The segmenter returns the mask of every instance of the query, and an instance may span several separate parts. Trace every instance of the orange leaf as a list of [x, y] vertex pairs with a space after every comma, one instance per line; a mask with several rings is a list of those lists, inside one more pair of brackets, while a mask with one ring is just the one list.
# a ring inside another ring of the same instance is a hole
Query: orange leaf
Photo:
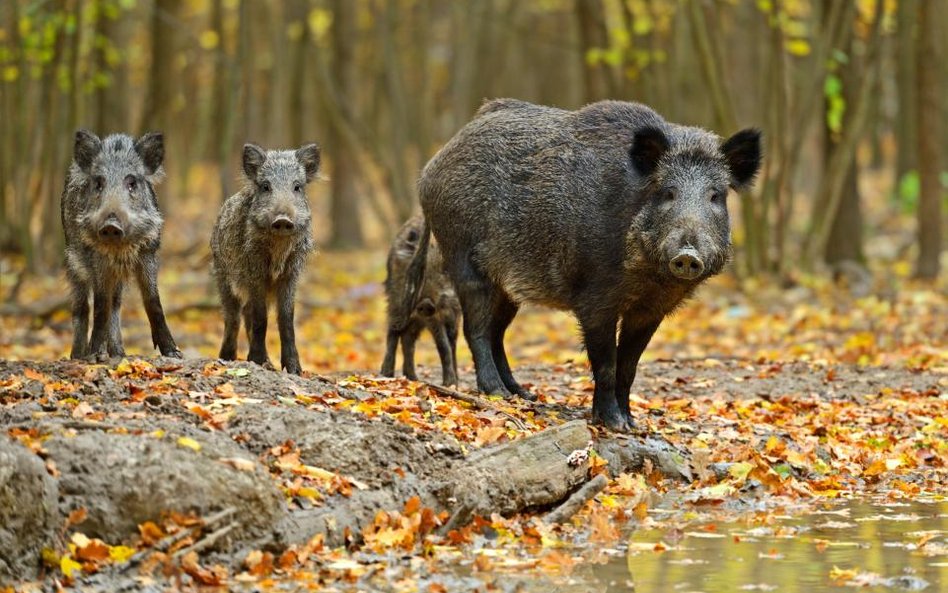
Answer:
[[421, 507], [421, 502], [420, 497], [414, 496], [408, 500], [404, 508], [404, 514], [407, 516], [415, 514]]
[[142, 540], [146, 545], [151, 546], [155, 544], [165, 536], [164, 531], [157, 525], [150, 521], [144, 523], [139, 525], [138, 527]]

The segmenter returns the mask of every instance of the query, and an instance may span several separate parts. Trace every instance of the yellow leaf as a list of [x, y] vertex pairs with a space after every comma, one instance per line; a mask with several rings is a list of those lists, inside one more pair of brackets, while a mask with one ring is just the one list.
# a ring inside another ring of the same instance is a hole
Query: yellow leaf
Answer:
[[205, 30], [200, 34], [199, 41], [202, 48], [208, 50], [216, 48], [219, 43], [219, 36], [217, 32], [213, 30]]
[[120, 363], [116, 366], [115, 371], [116, 376], [123, 376], [131, 374], [134, 371], [130, 362], [127, 358], [123, 358]]
[[801, 57], [809, 55], [811, 50], [809, 42], [804, 39], [791, 39], [786, 42], [786, 50], [792, 55]]
[[60, 565], [60, 557], [53, 549], [49, 548], [43, 548], [41, 552], [41, 556], [45, 565], [50, 567], [54, 567]]
[[81, 564], [74, 560], [68, 556], [63, 556], [60, 560], [60, 570], [66, 577], [73, 578], [73, 573], [82, 568]]
[[829, 575], [832, 580], [837, 581], [851, 580], [857, 576], [858, 572], [857, 570], [849, 569], [841, 569], [834, 565]]
[[122, 545], [109, 547], [109, 555], [111, 560], [116, 563], [125, 563], [135, 554], [136, 550], [130, 547]]
[[864, 476], [870, 477], [875, 476], [882, 474], [887, 468], [886, 461], [881, 459], [877, 459], [866, 468], [862, 473], [863, 477]]
[[740, 462], [732, 465], [729, 469], [729, 474], [733, 477], [741, 481], [746, 480], [750, 472], [755, 467], [751, 464], [746, 462]]
[[188, 437], [180, 437], [177, 439], [177, 443], [179, 446], [189, 448], [198, 453], [201, 449], [201, 445], [196, 441]]
[[312, 33], [316, 39], [322, 39], [328, 31], [332, 21], [332, 13], [328, 10], [316, 8], [312, 10], [308, 16], [308, 24]]

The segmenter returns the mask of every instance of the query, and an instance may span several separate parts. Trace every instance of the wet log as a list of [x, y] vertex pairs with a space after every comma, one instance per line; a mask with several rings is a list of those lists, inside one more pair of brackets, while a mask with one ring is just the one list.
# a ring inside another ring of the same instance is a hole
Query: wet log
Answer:
[[451, 515], [440, 531], [445, 532], [464, 526], [476, 516], [488, 517], [492, 514], [510, 515], [530, 510], [548, 508], [567, 498], [587, 478], [588, 462], [572, 466], [567, 459], [573, 451], [586, 448], [592, 435], [584, 421], [572, 421], [511, 442], [479, 450], [453, 464], [444, 479], [432, 482], [419, 480], [410, 475], [393, 487], [356, 491], [346, 500], [333, 500], [331, 505], [292, 514], [278, 530], [284, 544], [302, 543], [321, 532], [329, 545], [344, 545], [347, 538], [358, 540], [364, 527], [373, 521], [377, 512], [403, 508], [410, 496], [419, 496], [423, 505], [439, 512], [446, 511]]

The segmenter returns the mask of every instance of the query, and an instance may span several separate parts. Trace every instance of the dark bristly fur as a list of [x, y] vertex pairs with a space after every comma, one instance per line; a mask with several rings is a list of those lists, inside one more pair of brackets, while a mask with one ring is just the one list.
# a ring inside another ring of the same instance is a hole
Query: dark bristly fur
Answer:
[[305, 191], [306, 184], [316, 177], [321, 162], [318, 145], [308, 144], [296, 150], [267, 151], [253, 144], [246, 144], [243, 153], [243, 169], [247, 182], [244, 188], [224, 203], [213, 231], [211, 242], [214, 272], [221, 298], [226, 327], [219, 357], [228, 361], [236, 358], [237, 338], [242, 314], [250, 345], [248, 359], [261, 365], [269, 363], [265, 340], [269, 299], [275, 297], [281, 346], [281, 367], [288, 372], [301, 374], [301, 367], [295, 342], [294, 301], [297, 282], [308, 255], [314, 250], [311, 226], [311, 212]]
[[419, 241], [424, 230], [424, 219], [420, 216], [416, 216], [405, 223], [396, 235], [388, 256], [385, 286], [388, 303], [388, 326], [386, 352], [381, 371], [382, 376], [394, 376], [395, 359], [399, 340], [402, 344], [404, 376], [416, 381], [414, 361], [415, 344], [421, 332], [427, 329], [434, 338], [441, 361], [444, 385], [457, 384], [456, 348], [461, 308], [453, 287], [443, 271], [440, 252], [435, 244], [429, 246], [424, 260], [425, 264], [424, 275], [417, 301], [405, 302], [413, 298], [406, 288], [409, 267], [419, 249]]
[[[490, 101], [428, 162], [419, 181], [420, 202], [429, 227], [440, 246], [445, 268], [458, 293], [464, 314], [464, 332], [475, 361], [478, 387], [483, 392], [530, 396], [512, 377], [504, 348], [504, 334], [522, 303], [531, 302], [573, 311], [579, 320], [596, 381], [592, 419], [619, 431], [632, 428], [628, 399], [639, 358], [662, 319], [688, 297], [703, 280], [721, 271], [730, 257], [730, 229], [725, 199], [728, 189], [750, 185], [760, 165], [760, 133], [746, 129], [725, 142], [708, 131], [669, 123], [646, 105], [605, 100], [571, 112], [510, 99]], [[417, 256], [409, 271], [406, 286], [416, 296], [423, 271]], [[418, 254], [424, 253], [429, 238], [425, 228]]]
[[[111, 135], [102, 140], [89, 131], [78, 130], [75, 137], [74, 160], [68, 171], [61, 203], [61, 212], [65, 238], [66, 274], [72, 290], [73, 340], [71, 358], [101, 358], [124, 355], [120, 323], [120, 310], [124, 284], [131, 276], [137, 281], [151, 328], [153, 343], [164, 356], [182, 357], [166, 323], [157, 287], [158, 252], [163, 221], [153, 187], [162, 179], [163, 139], [161, 133], [149, 133], [136, 140], [125, 134]], [[88, 326], [90, 292], [93, 298], [91, 338]]]

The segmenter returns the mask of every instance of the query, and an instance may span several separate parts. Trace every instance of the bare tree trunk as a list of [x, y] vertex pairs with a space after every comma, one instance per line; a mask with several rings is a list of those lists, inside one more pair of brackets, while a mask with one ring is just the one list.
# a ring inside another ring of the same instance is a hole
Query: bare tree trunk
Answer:
[[[166, 134], [166, 152], [171, 158], [165, 158], [166, 165], [180, 154], [174, 147], [186, 145], [183, 136], [189, 132], [178, 130], [173, 119], [174, 99], [179, 86], [176, 76], [178, 51], [180, 45], [178, 41], [180, 24], [177, 20], [182, 0], [156, 0], [151, 14], [150, 35], [150, 66], [143, 110], [138, 126], [138, 132], [161, 131]], [[184, 175], [171, 175], [168, 179], [168, 190], [159, 194], [159, 200], [166, 200], [171, 196], [179, 195], [184, 184]]]
[[174, 73], [178, 47], [177, 38], [178, 25], [174, 20], [179, 11], [181, 0], [156, 0], [152, 13], [150, 37], [151, 45], [151, 61], [147, 92], [145, 96], [145, 106], [139, 128], [141, 132], [151, 129], [165, 130], [169, 126], [175, 86]]
[[[212, 114], [211, 121], [210, 156], [217, 163], [221, 192], [221, 202], [234, 193], [233, 182], [235, 175], [230, 166], [237, 161], [233, 157], [237, 148], [233, 143], [234, 129], [234, 113], [237, 108], [239, 70], [231, 56], [227, 53], [224, 23], [224, 0], [214, 0], [212, 5], [211, 28], [218, 36], [218, 44], [214, 51], [215, 69], [211, 104]], [[246, 25], [241, 21], [238, 25], [238, 38]]]
[[605, 33], [603, 19], [603, 8], [601, 0], [575, 0], [574, 9], [579, 28], [580, 50], [584, 87], [584, 99], [587, 103], [611, 97], [608, 76], [605, 64], [591, 64], [588, 59], [590, 51], [597, 48], [605, 49], [609, 45]]
[[125, 62], [127, 58], [123, 50], [126, 41], [121, 18], [123, 10], [115, 0], [98, 0], [96, 15], [96, 25], [93, 55], [94, 69], [99, 79], [96, 84], [93, 102], [95, 106], [95, 125], [97, 133], [102, 134], [125, 131], [128, 124], [128, 102], [126, 92], [128, 85], [127, 68]]
[[[787, 137], [778, 154], [771, 155], [771, 159], [778, 161], [774, 190], [776, 194], [774, 201], [779, 212], [783, 213], [788, 224], [794, 210], [794, 176], [799, 166], [808, 131], [816, 116], [823, 112], [819, 107], [819, 100], [822, 95], [823, 84], [826, 74], [826, 63], [833, 49], [847, 43], [852, 33], [851, 22], [855, 14], [855, 4], [848, 2], [834, 2], [820, 5], [823, 13], [820, 17], [822, 23], [815, 41], [811, 66], [802, 83], [797, 81], [787, 117]], [[790, 255], [787, 251], [788, 234], [783, 227], [776, 236], [779, 269]]]
[[[845, 177], [842, 188], [842, 196], [837, 210], [833, 215], [824, 255], [824, 261], [829, 264], [836, 264], [845, 261], [852, 261], [860, 264], [864, 262], [862, 239], [863, 235], [862, 228], [863, 219], [858, 184], [858, 169], [855, 151], [842, 157], [845, 171], [833, 171], [828, 165], [836, 159], [836, 151], [841, 150], [839, 140], [830, 129], [825, 129], [824, 159], [827, 164], [824, 170], [824, 176], [841, 175]], [[845, 50], [850, 62], [840, 69], [840, 77], [843, 87], [842, 92], [846, 105], [855, 106], [861, 101], [872, 101], [871, 97], [857, 97], [855, 93], [861, 76], [869, 76], [867, 69], [873, 66], [869, 64], [860, 64], [855, 54], [853, 41], [851, 37]], [[856, 125], [853, 112], [848, 110], [843, 114], [842, 129]], [[829, 109], [829, 101], [824, 101], [825, 107]], [[824, 117], [824, 127], [828, 126]]]
[[942, 199], [943, 191], [939, 177], [942, 165], [941, 129], [943, 122], [944, 99], [941, 95], [939, 74], [937, 68], [943, 58], [941, 44], [944, 32], [939, 30], [938, 17], [946, 8], [944, 0], [926, 0], [919, 3], [919, 32], [917, 62], [918, 84], [917, 103], [918, 131], [918, 160], [921, 192], [919, 197], [918, 218], [919, 250], [915, 273], [918, 278], [934, 279], [939, 273], [939, 258], [942, 247]]
[[898, 114], [896, 118], [897, 148], [896, 183], [900, 182], [906, 175], [917, 167], [917, 151], [918, 141], [916, 127], [917, 92], [915, 63], [916, 59], [916, 20], [918, 12], [918, 0], [900, 0], [897, 7], [897, 48], [896, 77], [898, 92]]
[[804, 243], [803, 262], [806, 267], [812, 266], [821, 256], [825, 254], [831, 228], [842, 202], [848, 168], [855, 157], [856, 149], [865, 132], [871, 100], [870, 94], [878, 77], [882, 38], [883, 3], [879, 2], [876, 6], [872, 30], [868, 39], [864, 72], [858, 87], [853, 96], [854, 101], [845, 107], [850, 116], [847, 120], [836, 148], [828, 161], [823, 181], [817, 194], [810, 226]]
[[408, 131], [406, 127], [409, 122], [409, 113], [402, 75], [402, 70], [395, 42], [395, 36], [397, 0], [388, 0], [377, 19], [381, 30], [381, 39], [387, 97], [386, 102], [388, 106], [391, 142], [394, 164], [390, 169], [388, 177], [399, 221], [409, 218], [415, 208], [416, 201], [412, 187], [413, 182], [406, 178], [406, 173], [414, 168], [409, 166], [410, 161], [408, 153]]
[[[365, 243], [359, 209], [359, 192], [357, 183], [354, 152], [359, 148], [348, 142], [340, 128], [343, 123], [334, 121], [329, 130], [327, 148], [331, 151], [330, 172], [332, 185], [331, 208], [331, 230], [330, 247], [346, 249], [360, 247]], [[357, 87], [355, 51], [357, 30], [356, 19], [357, 3], [350, 0], [331, 0], [333, 19], [331, 31], [331, 41], [333, 52], [331, 74], [343, 99], [351, 103], [356, 101]]]
[[288, 6], [288, 29], [292, 31], [290, 55], [290, 77], [287, 90], [288, 98], [287, 105], [288, 129], [291, 146], [298, 146], [309, 140], [307, 136], [309, 132], [305, 124], [307, 119], [303, 109], [304, 99], [304, 84], [309, 76], [308, 71], [309, 66], [305, 59], [307, 47], [312, 41], [307, 22], [309, 7], [309, 0], [293, 0]]

